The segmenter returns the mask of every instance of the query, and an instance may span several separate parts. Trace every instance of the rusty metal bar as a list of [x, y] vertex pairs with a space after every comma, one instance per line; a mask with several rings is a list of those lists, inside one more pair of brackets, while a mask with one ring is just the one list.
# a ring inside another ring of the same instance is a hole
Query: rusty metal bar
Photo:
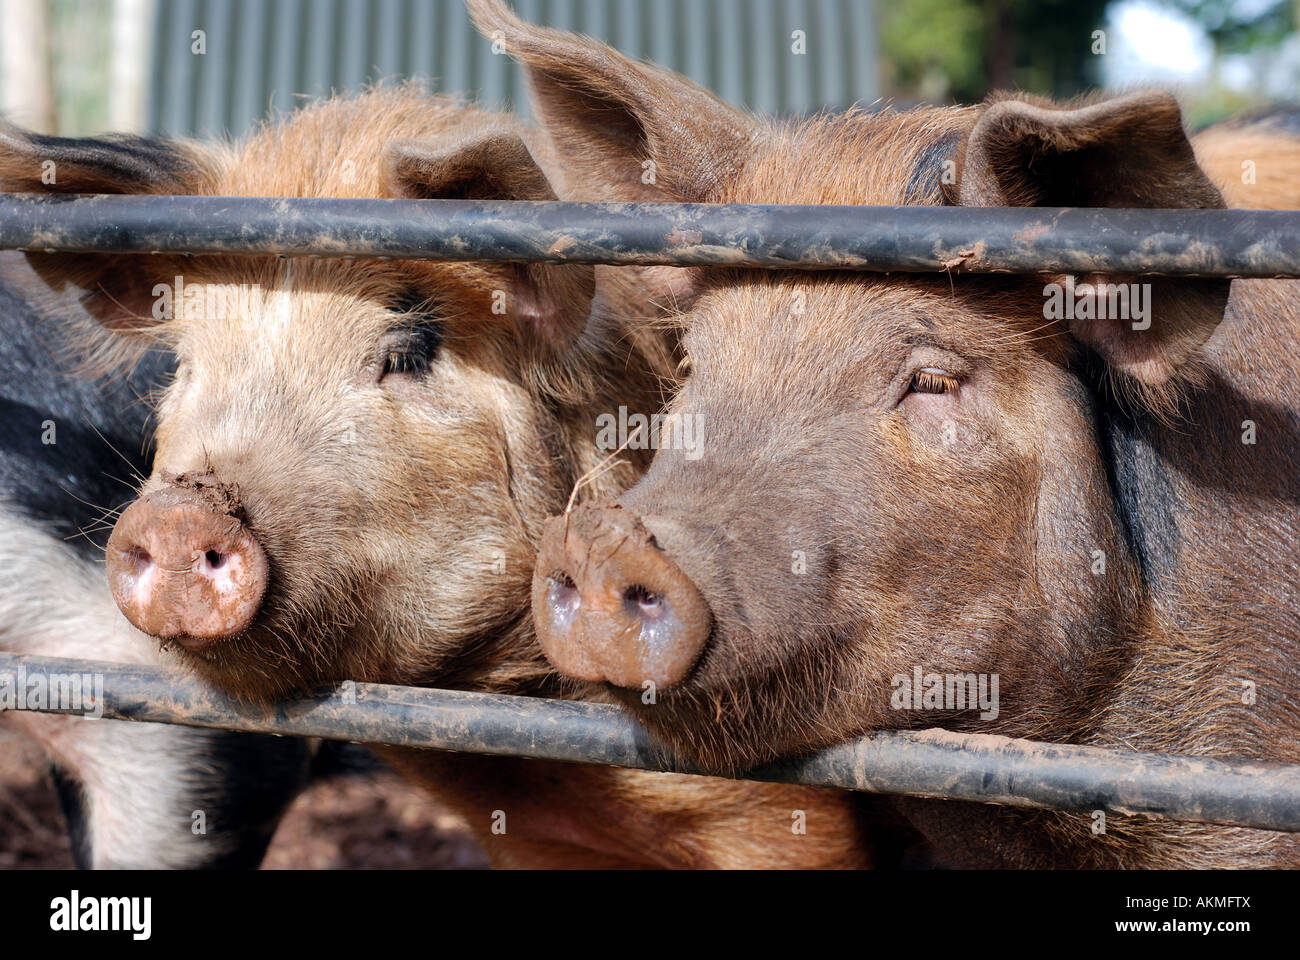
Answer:
[[959, 273], [1091, 273], [1225, 277], [1300, 277], [1300, 213], [1291, 211], [724, 205], [154, 196], [0, 194], [0, 248], [59, 251], [172, 252], [453, 260], [745, 266], [749, 267]]
[[[33, 685], [74, 674], [103, 678], [103, 704], [51, 704], [47, 695], [37, 707], [47, 712], [100, 714], [109, 718], [477, 753], [528, 757], [690, 773], [699, 772], [657, 748], [636, 721], [609, 705], [350, 682], [313, 696], [263, 707], [239, 703], [183, 672], [142, 666], [0, 654], [0, 704], [25, 708]], [[748, 778], [880, 793], [979, 801], [1022, 807], [1088, 812], [1098, 810], [1300, 833], [1300, 766], [1124, 751], [931, 730], [879, 733], [802, 758], [789, 760], [746, 774]]]

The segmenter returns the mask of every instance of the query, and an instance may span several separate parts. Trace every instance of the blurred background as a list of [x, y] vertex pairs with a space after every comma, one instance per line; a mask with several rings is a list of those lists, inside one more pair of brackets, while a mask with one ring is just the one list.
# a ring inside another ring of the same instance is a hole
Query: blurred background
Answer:
[[[1178, 91], [1194, 125], [1261, 104], [1300, 99], [1300, 0], [514, 0], [524, 18], [596, 35], [629, 54], [667, 64], [737, 102], [764, 112], [800, 112], [886, 98], [900, 104], [976, 101], [995, 88], [1016, 88], [1064, 97], [1091, 88], [1157, 85]], [[0, 0], [0, 109], [9, 119], [35, 129], [69, 135], [121, 131], [192, 135], [239, 135], [271, 108], [290, 109], [302, 100], [389, 76], [432, 77], [438, 90], [475, 93], [489, 103], [527, 109], [519, 70], [472, 30], [460, 0]]]

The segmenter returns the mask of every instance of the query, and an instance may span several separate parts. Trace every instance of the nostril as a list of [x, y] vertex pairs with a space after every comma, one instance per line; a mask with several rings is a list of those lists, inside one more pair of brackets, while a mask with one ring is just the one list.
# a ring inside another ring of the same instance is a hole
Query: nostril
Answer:
[[635, 585], [624, 591], [624, 600], [633, 612], [650, 619], [656, 619], [664, 615], [665, 607], [662, 596], [642, 586]]
[[269, 579], [269, 563], [264, 550], [239, 519], [198, 491], [175, 486], [148, 492], [120, 515], [106, 548], [107, 573], [114, 600], [130, 622], [143, 631], [164, 640], [177, 638], [188, 650], [199, 651], [219, 639], [233, 637], [251, 628], [258, 616]]
[[539, 646], [560, 673], [578, 680], [637, 690], [648, 680], [661, 689], [686, 679], [703, 653], [712, 631], [712, 613], [693, 581], [667, 555], [639, 517], [620, 507], [591, 505], [548, 521], [540, 542], [533, 581], [532, 602]]
[[557, 572], [548, 577], [549, 585], [549, 598], [552, 609], [558, 614], [568, 618], [576, 612], [581, 603], [581, 596], [573, 579], [563, 572]]

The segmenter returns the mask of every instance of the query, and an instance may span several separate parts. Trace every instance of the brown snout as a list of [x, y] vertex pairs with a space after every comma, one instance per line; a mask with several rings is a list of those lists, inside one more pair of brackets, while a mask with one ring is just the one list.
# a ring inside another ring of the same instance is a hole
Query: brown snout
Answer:
[[139, 629], [160, 639], [176, 639], [186, 648], [197, 652], [248, 628], [260, 606], [269, 576], [265, 552], [213, 487], [170, 486], [141, 497], [119, 516], [107, 545], [107, 567], [111, 591], [122, 613]]
[[533, 582], [533, 613], [542, 649], [557, 670], [576, 679], [608, 682], [625, 688], [641, 688], [648, 681], [662, 689], [687, 677], [706, 644], [712, 630], [712, 612], [696, 587], [677, 565], [666, 556], [640, 518], [617, 505], [579, 507], [566, 515], [551, 519], [545, 527]]

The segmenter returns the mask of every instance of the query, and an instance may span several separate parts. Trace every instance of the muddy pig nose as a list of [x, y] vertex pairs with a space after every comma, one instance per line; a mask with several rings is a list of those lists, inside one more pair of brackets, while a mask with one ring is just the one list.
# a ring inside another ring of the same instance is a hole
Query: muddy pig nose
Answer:
[[119, 516], [107, 545], [107, 566], [111, 591], [122, 613], [139, 629], [160, 639], [176, 639], [188, 649], [198, 651], [248, 628], [257, 613], [268, 581], [268, 565], [265, 553], [243, 524], [204, 489], [169, 487], [143, 496]]
[[620, 687], [641, 688], [647, 680], [662, 689], [685, 679], [705, 647], [712, 628], [712, 612], [696, 587], [678, 566], [666, 556], [640, 518], [618, 505], [581, 507], [546, 523], [533, 582], [533, 614], [543, 652], [561, 673], [586, 681], [607, 681]]

